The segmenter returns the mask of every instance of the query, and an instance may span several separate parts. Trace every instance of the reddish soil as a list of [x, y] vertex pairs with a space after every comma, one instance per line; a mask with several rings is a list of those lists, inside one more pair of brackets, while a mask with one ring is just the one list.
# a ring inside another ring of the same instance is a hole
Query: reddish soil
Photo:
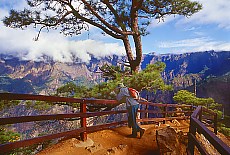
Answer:
[[79, 141], [75, 138], [64, 140], [38, 153], [38, 155], [48, 155], [46, 154], [53, 155], [77, 155], [75, 154], [84, 155], [102, 155], [111, 154], [122, 155], [126, 154], [133, 155], [142, 155], [159, 154], [157, 145], [156, 140], [156, 130], [166, 127], [168, 125], [175, 128], [175, 130], [181, 130], [185, 133], [189, 132], [188, 131], [189, 123], [188, 121], [180, 121], [180, 125], [169, 122], [165, 124], [161, 124], [160, 127], [154, 124], [146, 125], [142, 125], [140, 126], [146, 130], [142, 138], [140, 139], [138, 134], [138, 138], [128, 138], [127, 135], [131, 134], [131, 129], [125, 126], [112, 129], [104, 130], [88, 134], [88, 138], [94, 142], [93, 147], [76, 147], [76, 144], [79, 144]]

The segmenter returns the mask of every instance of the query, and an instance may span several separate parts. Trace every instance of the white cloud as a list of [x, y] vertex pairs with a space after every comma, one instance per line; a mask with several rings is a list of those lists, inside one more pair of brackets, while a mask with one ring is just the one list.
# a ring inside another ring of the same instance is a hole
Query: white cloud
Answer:
[[[39, 60], [42, 56], [46, 55], [51, 57], [55, 60], [59, 61], [70, 62], [72, 61], [72, 56], [73, 54], [84, 62], [88, 62], [90, 59], [90, 54], [92, 54], [98, 58], [114, 54], [120, 55], [124, 55], [125, 51], [124, 47], [119, 45], [119, 43], [105, 43], [101, 41], [97, 40], [91, 40], [91, 39], [76, 41], [69, 37], [65, 37], [61, 34], [60, 34], [58, 30], [54, 31], [50, 31], [47, 34], [46, 31], [42, 32], [40, 36], [38, 41], [34, 41], [33, 38], [35, 38], [38, 33], [36, 29], [32, 28], [28, 28], [25, 30], [15, 29], [9, 28], [4, 26], [2, 22], [0, 22], [0, 53], [6, 53], [13, 54], [20, 57], [24, 59], [28, 59]], [[8, 15], [8, 11], [0, 7], [0, 20], [4, 18], [4, 17]], [[80, 37], [78, 38], [75, 39], [80, 39]]]
[[120, 55], [124, 54], [124, 48], [117, 43], [105, 43], [98, 41], [87, 39], [89, 40], [75, 41], [71, 41], [66, 37], [56, 32], [52, 31], [48, 33], [43, 32], [40, 37], [38, 41], [34, 41], [33, 39], [37, 33], [30, 29], [24, 30], [18, 30], [2, 27], [0, 30], [0, 41], [1, 53], [10, 53], [16, 55], [20, 54], [22, 56], [26, 59], [38, 60], [41, 56], [46, 55], [51, 57], [55, 60], [69, 62], [71, 61], [72, 54], [76, 55], [79, 58], [83, 60], [81, 61], [88, 62], [90, 59], [90, 53], [97, 57], [102, 57], [107, 56], [112, 54], [116, 54]]
[[179, 51], [181, 53], [191, 51], [191, 52], [206, 51], [210, 50], [221, 51], [229, 51], [230, 49], [230, 43], [228, 42], [220, 41], [216, 41], [210, 38], [200, 37], [202, 38], [197, 38], [181, 40], [164, 42], [159, 43], [159, 48], [170, 49], [171, 52], [177, 52]]
[[185, 17], [173, 16], [174, 15], [168, 16], [166, 16], [165, 21], [160, 21], [153, 19], [151, 25], [153, 27], [159, 27], [163, 25], [167, 24], [173, 21], [180, 25], [186, 25], [189, 23], [193, 27], [194, 24], [198, 25], [211, 24], [216, 24], [221, 28], [230, 29], [230, 0], [194, 0], [192, 1], [197, 1], [202, 4], [203, 8], [203, 9], [198, 12], [194, 14], [190, 17], [189, 18]]
[[178, 24], [184, 24], [188, 23], [195, 24], [216, 24], [221, 28], [223, 28], [230, 29], [230, 1], [228, 0], [196, 0], [199, 2], [203, 5], [203, 9], [197, 13], [193, 15], [189, 18], [184, 18], [178, 22], [180, 23]]
[[168, 48], [183, 47], [189, 47], [200, 46], [209, 41], [211, 40], [207, 38], [196, 38], [194, 39], [188, 39], [176, 41], [162, 42], [160, 43], [159, 47], [164, 48]]

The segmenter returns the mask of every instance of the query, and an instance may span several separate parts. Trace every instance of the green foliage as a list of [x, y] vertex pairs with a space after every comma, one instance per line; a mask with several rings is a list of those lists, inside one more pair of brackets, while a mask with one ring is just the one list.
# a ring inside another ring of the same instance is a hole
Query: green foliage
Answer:
[[186, 104], [198, 106], [204, 106], [211, 110], [212, 110], [218, 114], [218, 119], [221, 119], [222, 115], [222, 113], [219, 109], [223, 106], [222, 105], [215, 102], [214, 99], [210, 98], [199, 98], [195, 96], [195, 94], [190, 92], [186, 90], [181, 90], [179, 91], [175, 94], [173, 98], [174, 100], [175, 101], [180, 104]]
[[173, 98], [174, 100], [175, 101], [180, 104], [188, 104], [197, 106], [202, 105], [200, 106], [205, 106], [211, 109], [215, 109], [221, 106], [221, 104], [215, 103], [214, 99], [210, 98], [199, 98], [195, 96], [195, 94], [190, 92], [186, 90], [181, 90], [179, 91], [175, 94]]
[[20, 134], [16, 132], [11, 131], [4, 127], [5, 126], [0, 126], [0, 144], [2, 144], [10, 142], [14, 142], [20, 140]]
[[165, 63], [161, 62], [157, 62], [154, 64], [150, 64], [142, 71], [138, 73], [134, 73], [131, 77], [128, 76], [124, 77], [124, 83], [128, 86], [136, 89], [139, 91], [146, 89], [144, 90], [149, 90], [154, 91], [161, 90], [165, 91], [166, 90], [172, 90], [172, 86], [168, 85], [165, 84], [163, 79], [161, 75], [161, 72], [163, 72], [166, 66]]
[[226, 125], [222, 123], [223, 124], [220, 124], [219, 128], [218, 126], [218, 131], [219, 131], [225, 135], [228, 136], [230, 136], [230, 128], [228, 127], [226, 127]]
[[92, 97], [104, 99], [115, 99], [116, 95], [114, 92], [115, 89], [119, 82], [118, 80], [112, 80], [108, 82], [104, 82], [94, 86], [91, 90], [90, 88], [90, 97]]
[[77, 86], [75, 92], [74, 97], [78, 98], [82, 98], [88, 96], [89, 96], [89, 91], [88, 90], [90, 89], [85, 86]]
[[74, 96], [72, 94], [76, 92], [76, 88], [77, 89], [75, 84], [72, 82], [68, 82], [68, 83], [60, 87], [56, 90], [56, 94], [57, 96], [61, 96], [65, 97]]
[[75, 78], [73, 83], [76, 84], [77, 88], [78, 86], [82, 87], [83, 86], [88, 88], [89, 86], [89, 88], [93, 86], [95, 82], [96, 81], [92, 80], [91, 81], [86, 78], [87, 77], [81, 76], [79, 77], [77, 77], [76, 80]]
[[21, 102], [16, 100], [9, 101], [11, 100], [0, 100], [0, 111], [4, 109], [4, 108], [8, 108], [13, 107], [19, 104]]
[[[217, 119], [220, 120], [221, 120], [223, 116], [223, 112], [217, 109], [210, 109], [214, 111], [213, 112], [217, 113]], [[218, 106], [217, 107], [218, 109]]]
[[44, 101], [36, 101], [33, 107], [33, 108], [41, 111], [49, 109], [52, 105], [50, 105], [52, 104]]
[[128, 75], [132, 72], [131, 71], [128, 67], [126, 67], [123, 69], [122, 70], [120, 66], [116, 66], [105, 64], [104, 66], [103, 64], [100, 68], [101, 72], [102, 70], [103, 77], [108, 79], [110, 80], [114, 80], [118, 78], [120, 74], [121, 75]]
[[199, 98], [195, 96], [195, 94], [190, 92], [186, 90], [180, 90], [174, 95], [173, 99], [180, 104], [184, 103], [185, 104], [193, 105], [198, 106], [203, 106], [216, 113], [217, 113], [217, 118], [218, 120], [222, 120], [222, 124], [220, 121], [218, 124], [219, 127], [218, 128], [219, 131], [228, 136], [230, 135], [230, 128], [229, 128], [224, 125], [228, 123], [229, 117], [227, 116], [223, 120], [223, 112], [219, 110], [222, 106], [222, 105], [215, 102], [214, 99], [210, 98]]
[[[159, 90], [172, 90], [172, 88], [170, 85], [166, 85], [163, 80], [161, 74], [161, 72], [163, 72], [165, 68], [165, 64], [161, 62], [157, 62], [154, 64], [148, 65], [144, 70], [137, 73], [133, 73], [132, 76], [127, 70], [125, 71], [120, 71], [122, 70], [117, 68], [113, 75], [110, 77], [114, 80], [110, 80], [107, 82], [102, 83], [93, 87], [90, 92], [91, 92], [90, 96], [98, 98], [115, 99], [116, 95], [114, 91], [117, 85], [122, 82], [128, 87], [130, 87], [134, 88], [139, 91], [144, 90], [142, 89], [154, 91]], [[114, 67], [109, 67], [112, 68], [116, 68]]]
[[50, 108], [51, 108], [52, 104], [51, 102], [43, 101], [34, 101], [36, 102], [27, 100], [25, 103], [25, 104], [27, 108], [31, 108], [36, 109], [40, 111], [46, 110]]
[[56, 90], [56, 94], [57, 96], [68, 97], [73, 97], [73, 96], [77, 98], [80, 98], [88, 96], [88, 90], [90, 89], [85, 86], [75, 86], [77, 85], [73, 83], [75, 82], [68, 82], [68, 83], [60, 87]]
[[[84, 2], [80, 0], [78, 2], [80, 3], [73, 3], [66, 1], [56, 1], [38, 0], [40, 1], [32, 0], [27, 0], [28, 6], [26, 9], [20, 11], [12, 10], [10, 11], [10, 15], [3, 20], [4, 24], [7, 26], [15, 28], [24, 28], [29, 25], [33, 25], [36, 27], [39, 25], [44, 25], [48, 29], [60, 27], [61, 32], [67, 35], [76, 35], [80, 34], [82, 30], [89, 28], [84, 24], [90, 24], [95, 26], [101, 29], [106, 33], [117, 39], [118, 34], [122, 34], [120, 31], [136, 32], [133, 27], [133, 23], [137, 21], [134, 20], [135, 15], [137, 15], [138, 23], [138, 32], [143, 35], [148, 34], [147, 29], [153, 18], [160, 20], [162, 20], [168, 15], [174, 15], [176, 14], [186, 16], [190, 16], [195, 13], [202, 9], [201, 4], [187, 0], [178, 0], [170, 1], [162, 0], [152, 1], [148, 0], [144, 1], [125, 1], [121, 0], [117, 1], [86, 1]], [[80, 8], [80, 6], [84, 7], [84, 12], [83, 12], [75, 8]], [[46, 14], [49, 10], [50, 14]], [[70, 8], [67, 11], [66, 7]], [[68, 16], [65, 15], [68, 13]], [[59, 6], [61, 7], [54, 7]]]

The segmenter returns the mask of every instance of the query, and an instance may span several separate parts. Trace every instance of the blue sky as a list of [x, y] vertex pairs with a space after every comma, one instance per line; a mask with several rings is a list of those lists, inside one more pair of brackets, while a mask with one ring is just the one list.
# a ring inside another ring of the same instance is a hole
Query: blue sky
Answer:
[[[210, 50], [223, 51], [230, 51], [230, 0], [198, 0], [203, 6], [203, 10], [193, 15], [192, 17], [188, 18], [180, 16], [170, 16], [166, 17], [165, 21], [159, 23], [154, 19], [148, 29], [151, 34], [142, 38], [143, 48], [143, 53], [150, 53], [154, 52], [157, 54], [176, 53], [184, 53]], [[125, 55], [123, 45], [121, 41], [112, 38], [106, 35], [102, 35], [98, 29], [91, 27], [89, 33], [85, 32], [81, 35], [72, 38], [68, 37], [65, 37], [57, 31], [51, 31], [48, 33], [44, 30], [36, 43], [33, 39], [37, 34], [37, 29], [29, 28], [25, 30], [21, 30], [8, 28], [3, 25], [2, 21], [0, 21], [0, 53], [9, 53], [17, 55], [25, 59], [31, 59], [40, 60], [41, 56], [45, 54], [52, 57], [56, 60], [63, 61], [71, 61], [71, 54], [73, 53], [86, 61], [90, 60], [90, 53], [94, 53], [96, 56], [100, 57], [112, 54], [116, 54]], [[0, 0], [0, 19], [2, 20], [4, 16], [7, 16], [10, 8], [21, 9], [26, 6], [25, 0]]]

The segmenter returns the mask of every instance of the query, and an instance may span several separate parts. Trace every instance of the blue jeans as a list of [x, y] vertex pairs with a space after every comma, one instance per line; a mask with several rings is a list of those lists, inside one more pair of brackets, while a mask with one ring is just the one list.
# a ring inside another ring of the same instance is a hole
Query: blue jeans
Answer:
[[136, 118], [139, 105], [135, 105], [133, 106], [127, 107], [128, 113], [128, 126], [131, 126], [132, 128], [132, 133], [133, 135], [137, 135], [137, 132], [141, 131], [141, 129], [138, 125], [136, 121]]

